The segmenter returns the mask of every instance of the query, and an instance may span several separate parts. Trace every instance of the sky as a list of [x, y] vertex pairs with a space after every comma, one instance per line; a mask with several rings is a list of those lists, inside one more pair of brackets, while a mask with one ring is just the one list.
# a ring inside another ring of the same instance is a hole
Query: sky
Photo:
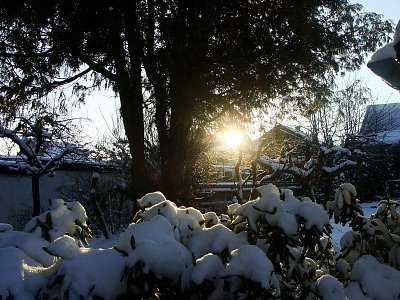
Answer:
[[[109, 128], [112, 128], [113, 120], [115, 121], [117, 113], [115, 108], [119, 106], [119, 101], [109, 92], [102, 91], [102, 92], [95, 93], [86, 99], [86, 104], [81, 106], [80, 109], [73, 112], [74, 117], [88, 118], [92, 122], [85, 122], [85, 128], [84, 133], [88, 136], [95, 140], [105, 135], [109, 134]], [[386, 85], [380, 78], [375, 75], [367, 68], [365, 64], [357, 74], [355, 75], [365, 81], [372, 92], [378, 103], [387, 103], [400, 102], [400, 93]], [[400, 18], [400, 0], [351, 0], [352, 3], [359, 3], [363, 5], [365, 11], [378, 13], [383, 15], [385, 19], [391, 19], [396, 25]], [[366, 57], [367, 62], [373, 53]]]

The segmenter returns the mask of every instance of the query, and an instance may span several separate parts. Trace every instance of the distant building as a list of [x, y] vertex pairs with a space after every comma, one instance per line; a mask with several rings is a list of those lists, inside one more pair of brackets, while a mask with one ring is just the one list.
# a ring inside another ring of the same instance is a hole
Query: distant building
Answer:
[[269, 157], [274, 158], [284, 156], [284, 150], [290, 148], [292, 151], [292, 157], [308, 160], [311, 156], [313, 152], [313, 143], [311, 137], [306, 134], [299, 129], [298, 128], [294, 128], [280, 124], [277, 124], [271, 129], [260, 137], [258, 141], [263, 140], [265, 146], [267, 146], [263, 152], [263, 154]]
[[388, 189], [389, 186], [398, 184], [397, 180], [400, 178], [400, 103], [390, 103], [388, 104], [376, 104], [367, 106], [366, 110], [360, 131], [358, 135], [349, 135], [346, 140], [345, 146], [352, 150], [357, 150], [364, 155], [360, 158], [364, 161], [360, 164], [360, 168], [354, 173], [353, 183], [356, 185], [360, 198], [367, 201], [376, 196], [384, 197], [396, 194]]
[[391, 103], [387, 104], [380, 104], [368, 105], [366, 111], [362, 124], [360, 131], [360, 136], [363, 136], [375, 141], [387, 144], [391, 144], [396, 143], [400, 141], [400, 103]]
[[[15, 218], [24, 214], [31, 215], [32, 211], [32, 202], [31, 177], [26, 173], [24, 157], [17, 155], [15, 156], [0, 156], [0, 223], [14, 223], [10, 218]], [[42, 210], [47, 209], [49, 199], [65, 198], [66, 186], [71, 183], [72, 179], [77, 176], [87, 178], [87, 195], [90, 191], [90, 180], [93, 172], [100, 173], [102, 177], [110, 175], [112, 171], [115, 171], [115, 166], [109, 163], [102, 161], [97, 161], [87, 158], [78, 158], [69, 156], [61, 162], [55, 172], [54, 176], [45, 175], [40, 178], [40, 189]], [[42, 164], [51, 158], [42, 156]]]

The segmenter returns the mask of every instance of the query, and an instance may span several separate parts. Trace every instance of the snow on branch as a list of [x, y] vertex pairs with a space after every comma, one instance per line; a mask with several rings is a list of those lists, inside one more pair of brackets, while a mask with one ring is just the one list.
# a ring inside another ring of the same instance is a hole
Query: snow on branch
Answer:
[[346, 160], [332, 167], [323, 166], [322, 169], [325, 172], [330, 173], [334, 173], [347, 167], [357, 166], [357, 162], [350, 160]]
[[[292, 164], [282, 163], [276, 161], [264, 155], [259, 157], [259, 163], [264, 166], [270, 167], [273, 171], [285, 171], [301, 177], [305, 177], [309, 176], [312, 172], [314, 168], [311, 168], [307, 170], [300, 169], [300, 168]], [[260, 180], [262, 181], [268, 179], [270, 175], [266, 175]]]
[[1, 127], [0, 128], [0, 137], [7, 138], [11, 139], [15, 144], [19, 146], [20, 150], [24, 155], [28, 157], [32, 157], [34, 156], [34, 152], [32, 148], [27, 144], [27, 141], [25, 137], [19, 137], [16, 131], [17, 130], [12, 130]]
[[33, 122], [25, 118], [20, 118], [19, 123], [12, 129], [0, 127], [0, 138], [8, 138], [19, 147], [20, 152], [19, 154], [20, 160], [8, 163], [8, 169], [14, 171], [25, 172], [30, 175], [36, 175], [41, 176], [47, 174], [52, 174], [62, 161], [66, 159], [76, 161], [88, 156], [91, 152], [88, 150], [79, 148], [78, 146], [62, 141], [54, 141], [55, 132], [64, 127], [64, 125], [56, 121], [44, 120], [49, 123], [51, 128], [54, 132], [45, 127], [40, 121]]

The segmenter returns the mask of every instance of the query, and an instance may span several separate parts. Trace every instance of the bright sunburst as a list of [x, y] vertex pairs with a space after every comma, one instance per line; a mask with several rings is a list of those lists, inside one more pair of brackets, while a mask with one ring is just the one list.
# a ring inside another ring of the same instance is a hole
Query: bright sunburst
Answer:
[[240, 131], [233, 129], [229, 129], [221, 134], [221, 140], [224, 145], [232, 149], [234, 149], [238, 147], [242, 142], [242, 134]]

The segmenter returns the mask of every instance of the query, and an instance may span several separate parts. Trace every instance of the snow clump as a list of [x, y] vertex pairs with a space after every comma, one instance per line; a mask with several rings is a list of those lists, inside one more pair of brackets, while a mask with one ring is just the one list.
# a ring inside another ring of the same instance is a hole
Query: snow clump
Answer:
[[364, 255], [357, 260], [354, 264], [351, 272], [349, 285], [346, 289], [346, 296], [350, 299], [355, 299], [359, 295], [364, 295], [363, 299], [367, 297], [378, 300], [395, 299], [399, 299], [400, 293], [400, 285], [396, 284], [396, 283], [400, 282], [400, 271], [380, 263], [376, 259], [376, 258], [370, 255]]
[[79, 235], [84, 231], [89, 234], [87, 225], [86, 224], [87, 217], [86, 212], [82, 205], [77, 201], [67, 202], [62, 199], [51, 200], [50, 211], [33, 218], [32, 220], [27, 223], [24, 229], [25, 232], [31, 232], [39, 236], [43, 236], [46, 240], [52, 241], [66, 234], [73, 236], [74, 235]]
[[339, 280], [334, 277], [330, 275], [323, 275], [313, 284], [312, 289], [317, 296], [324, 300], [330, 300], [345, 299], [345, 293], [343, 287], [343, 286], [339, 281]]
[[42, 266], [46, 267], [50, 266], [55, 263], [55, 258], [43, 249], [49, 245], [49, 242], [35, 235], [23, 232], [15, 231], [7, 231], [0, 234], [0, 248], [15, 247], [24, 252], [30, 259], [34, 260]]
[[253, 245], [244, 245], [231, 252], [232, 259], [220, 276], [224, 277], [237, 276], [242, 276], [260, 284], [264, 290], [274, 289], [276, 294], [279, 295], [279, 281], [274, 273], [274, 269], [272, 263], [261, 249]]
[[148, 193], [141, 198], [137, 200], [137, 202], [140, 208], [144, 208], [157, 204], [166, 200], [168, 200], [166, 198], [161, 192], [157, 191], [156, 192]]

